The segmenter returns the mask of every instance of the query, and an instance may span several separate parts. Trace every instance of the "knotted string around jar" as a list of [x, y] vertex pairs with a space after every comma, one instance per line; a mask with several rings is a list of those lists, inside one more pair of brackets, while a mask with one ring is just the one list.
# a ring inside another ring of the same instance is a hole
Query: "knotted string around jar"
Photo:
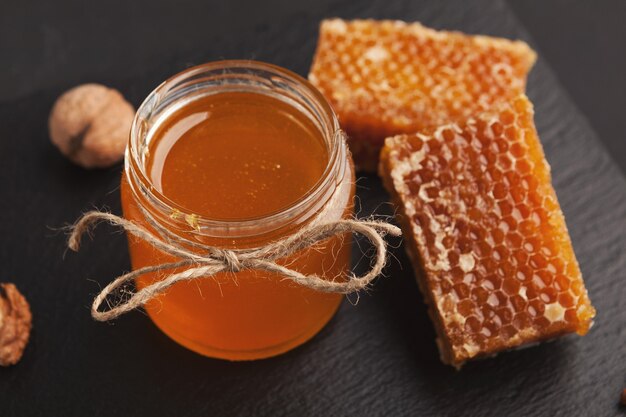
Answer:
[[[255, 249], [237, 250], [227, 250], [195, 242], [184, 241], [162, 226], [146, 211], [142, 209], [148, 224], [155, 230], [156, 234], [133, 222], [107, 212], [93, 211], [87, 213], [72, 226], [67, 246], [74, 251], [79, 251], [81, 236], [89, 231], [96, 223], [104, 221], [121, 228], [135, 237], [180, 260], [175, 262], [143, 267], [118, 277], [106, 286], [95, 298], [91, 310], [92, 317], [99, 321], [108, 321], [136, 308], [140, 307], [178, 282], [210, 277], [222, 272], [238, 272], [244, 270], [260, 270], [282, 275], [285, 279], [307, 288], [322, 292], [349, 294], [368, 288], [373, 281], [381, 272], [386, 263], [387, 246], [384, 239], [384, 235], [400, 236], [401, 232], [399, 228], [387, 222], [373, 219], [350, 219], [327, 222], [313, 222], [296, 233], [285, 238]], [[313, 274], [307, 275], [281, 265], [277, 261], [334, 236], [340, 235], [345, 233], [360, 234], [367, 238], [376, 250], [375, 261], [368, 272], [359, 277], [349, 272], [338, 280], [329, 280]], [[183, 268], [181, 272], [171, 272], [162, 279], [147, 286], [138, 291], [130, 293], [130, 297], [112, 304], [107, 297], [120, 291], [128, 283], [143, 275], [155, 272], [163, 272]], [[110, 308], [101, 312], [100, 307], [105, 300]]]

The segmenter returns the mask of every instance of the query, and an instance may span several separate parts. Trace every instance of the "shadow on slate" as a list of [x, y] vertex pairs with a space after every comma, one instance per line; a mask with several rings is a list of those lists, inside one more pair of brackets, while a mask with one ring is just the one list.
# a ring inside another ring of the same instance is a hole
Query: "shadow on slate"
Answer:
[[[383, 278], [354, 305], [346, 299], [333, 321], [311, 342], [280, 357], [254, 362], [232, 363], [204, 358], [181, 348], [158, 331], [144, 314], [136, 311], [108, 324], [96, 323], [88, 316], [91, 299], [112, 277], [130, 268], [123, 235], [100, 227], [95, 243], [87, 242], [80, 254], [64, 254], [64, 233], [58, 229], [92, 207], [121, 211], [117, 189], [121, 167], [88, 173], [67, 163], [47, 141], [46, 117], [55, 97], [73, 82], [86, 82], [77, 70], [82, 62], [69, 62], [66, 76], [51, 75], [50, 82], [22, 97], [0, 104], [0, 214], [2, 281], [15, 281], [31, 302], [34, 313], [32, 340], [20, 365], [0, 370], [0, 416], [60, 415], [68, 416], [243, 415], [278, 416], [410, 415], [497, 416], [550, 415], [613, 415], [619, 412], [617, 398], [626, 376], [624, 311], [626, 258], [626, 182], [599, 144], [588, 125], [563, 92], [553, 74], [540, 58], [529, 80], [529, 94], [536, 106], [536, 120], [590, 294], [598, 312], [597, 324], [585, 338], [570, 337], [528, 349], [501, 354], [497, 358], [470, 363], [460, 372], [439, 363], [433, 332], [400, 240], [393, 240], [392, 258]], [[323, 0], [305, 6], [277, 0], [256, 14], [253, 3], [230, 2], [238, 17], [231, 32], [224, 22], [234, 18], [224, 7], [196, 6], [185, 24], [200, 28], [204, 36], [193, 38], [179, 50], [170, 45], [157, 65], [128, 72], [110, 62], [111, 72], [96, 80], [119, 88], [136, 106], [159, 81], [191, 64], [222, 58], [254, 58], [282, 65], [305, 75], [314, 51], [319, 20], [328, 16], [391, 18], [421, 21], [429, 26], [529, 40], [507, 6], [498, 1], [453, 2], [388, 0], [379, 3]], [[124, 36], [144, 39], [143, 48], [159, 51], [159, 37], [175, 36], [176, 27], [153, 28], [134, 14], [122, 15], [109, 3], [98, 19], [128, 31]], [[378, 179], [370, 175], [358, 181], [362, 213], [393, 213]], [[61, 28], [65, 20], [52, 13], [47, 24]], [[143, 2], [151, 13], [168, 13], [149, 2]]]

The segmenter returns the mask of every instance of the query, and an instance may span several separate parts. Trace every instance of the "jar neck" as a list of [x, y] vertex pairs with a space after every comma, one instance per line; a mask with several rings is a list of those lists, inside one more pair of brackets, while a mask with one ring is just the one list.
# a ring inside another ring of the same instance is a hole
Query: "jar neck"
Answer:
[[[132, 126], [125, 161], [125, 175], [130, 189], [138, 205], [152, 216], [159, 224], [183, 238], [203, 242], [208, 238], [231, 242], [236, 246], [238, 240], [253, 242], [267, 240], [268, 236], [275, 237], [283, 236], [315, 218], [331, 200], [344, 176], [348, 161], [348, 153], [345, 141], [334, 112], [321, 94], [304, 79], [284, 69], [268, 64], [252, 61], [221, 61], [191, 68], [170, 78], [154, 90], [139, 107]], [[208, 95], [230, 92], [248, 92], [266, 95], [282, 100], [310, 119], [319, 131], [328, 152], [328, 161], [324, 171], [317, 183], [299, 200], [279, 212], [267, 216], [235, 221], [218, 220], [200, 216], [187, 210], [175, 201], [171, 200], [155, 187], [147, 171], [151, 145], [158, 140], [155, 133], [164, 121], [193, 101]]]

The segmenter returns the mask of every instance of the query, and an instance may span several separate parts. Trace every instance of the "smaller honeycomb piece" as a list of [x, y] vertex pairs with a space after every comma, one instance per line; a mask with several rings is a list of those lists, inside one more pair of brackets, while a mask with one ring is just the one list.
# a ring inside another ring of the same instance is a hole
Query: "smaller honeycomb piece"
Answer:
[[425, 128], [465, 119], [489, 108], [495, 103], [510, 100], [524, 92], [527, 74], [535, 62], [536, 54], [523, 42], [483, 36], [471, 36], [456, 32], [437, 31], [415, 23], [398, 21], [350, 20], [330, 19], [321, 23], [317, 49], [309, 76], [311, 83], [317, 87], [331, 103], [338, 115], [343, 129], [348, 133], [350, 146], [357, 168], [366, 171], [376, 171], [380, 150], [386, 137], [398, 134], [418, 132]]
[[407, 250], [415, 268], [419, 284], [438, 334], [438, 344], [443, 362], [459, 367], [468, 359], [492, 355], [502, 350], [575, 332], [583, 336], [591, 326], [595, 311], [590, 303], [557, 198], [551, 183], [550, 170], [534, 127], [532, 103], [522, 94], [512, 102], [462, 123], [445, 125], [416, 134], [395, 136], [387, 139], [381, 155], [380, 173], [398, 208]]

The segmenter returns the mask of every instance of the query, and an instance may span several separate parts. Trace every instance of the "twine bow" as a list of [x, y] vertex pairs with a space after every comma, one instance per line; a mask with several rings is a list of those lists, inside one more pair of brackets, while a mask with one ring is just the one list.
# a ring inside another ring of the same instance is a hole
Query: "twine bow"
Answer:
[[[367, 288], [381, 272], [386, 262], [386, 249], [385, 235], [400, 236], [400, 228], [383, 221], [375, 220], [340, 220], [318, 224], [313, 223], [290, 236], [255, 249], [237, 250], [228, 250], [185, 240], [184, 245], [180, 238], [162, 226], [144, 210], [146, 219], [156, 234], [136, 223], [106, 212], [92, 211], [87, 213], [72, 226], [67, 246], [74, 251], [79, 251], [81, 237], [99, 222], [105, 221], [148, 243], [165, 253], [180, 259], [179, 261], [144, 267], [118, 277], [110, 283], [95, 297], [91, 311], [92, 317], [99, 321], [108, 321], [143, 305], [178, 282], [210, 277], [222, 272], [238, 272], [244, 270], [260, 270], [281, 275], [286, 279], [304, 287], [323, 292], [349, 294]], [[281, 265], [275, 262], [326, 239], [346, 233], [361, 234], [369, 240], [376, 250], [374, 263], [369, 271], [360, 277], [350, 273], [344, 275], [342, 280], [329, 280], [313, 274], [307, 275]], [[101, 311], [100, 306], [111, 295], [133, 280], [148, 273], [169, 271], [175, 269], [184, 269], [179, 272], [172, 272], [164, 278], [130, 294], [129, 298], [109, 305], [109, 309]]]

